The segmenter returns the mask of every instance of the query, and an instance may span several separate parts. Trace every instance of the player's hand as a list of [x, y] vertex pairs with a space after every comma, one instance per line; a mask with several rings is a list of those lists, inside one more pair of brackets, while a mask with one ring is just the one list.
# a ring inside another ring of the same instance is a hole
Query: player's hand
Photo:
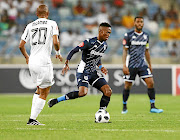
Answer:
[[27, 65], [29, 62], [29, 56], [25, 58], [26, 60]]
[[150, 64], [149, 67], [149, 68], [152, 74], [152, 68]]
[[57, 58], [62, 62], [63, 61], [63, 57], [60, 55], [56, 55], [56, 60]]
[[108, 70], [104, 67], [102, 67], [101, 70], [101, 72], [105, 74], [105, 76], [108, 72]]
[[66, 74], [68, 70], [70, 70], [69, 66], [67, 65], [69, 64], [65, 64], [64, 68], [62, 70], [62, 75]]
[[129, 75], [130, 74], [129, 69], [128, 67], [124, 66], [123, 68], [123, 72], [125, 75]]

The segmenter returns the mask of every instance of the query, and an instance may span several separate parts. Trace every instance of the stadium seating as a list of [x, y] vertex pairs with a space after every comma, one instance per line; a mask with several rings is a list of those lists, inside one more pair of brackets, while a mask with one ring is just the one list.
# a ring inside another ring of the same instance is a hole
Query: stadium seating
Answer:
[[[48, 4], [50, 13], [49, 18], [50, 19], [54, 20], [58, 23], [59, 27], [61, 33], [64, 32], [68, 31], [70, 28], [73, 32], [79, 30], [80, 34], [84, 34], [87, 30], [83, 23], [84, 16], [74, 16], [72, 13], [72, 5], [76, 2], [73, 2], [73, 4], [68, 1], [63, 5], [63, 7], [58, 8], [54, 8], [52, 5], [51, 1], [46, 1]], [[38, 17], [34, 14], [26, 14], [28, 15], [21, 16], [16, 19], [17, 27], [17, 32], [15, 36], [11, 36], [11, 42], [15, 42], [13, 43], [9, 43], [8, 41], [9, 36], [7, 36], [8, 38], [2, 39], [4, 38], [0, 36], [0, 54], [7, 55], [12, 55], [17, 56], [21, 55], [21, 54], [18, 48], [18, 42], [22, 33], [24, 29], [27, 24], [28, 23], [36, 19]], [[122, 42], [121, 44], [124, 35], [128, 30], [124, 27], [123, 26], [117, 27], [118, 26], [113, 26], [111, 35], [108, 41], [108, 43], [109, 47], [107, 51], [112, 55], [122, 55], [122, 49], [123, 51]], [[160, 40], [159, 39], [157, 35], [153, 35], [150, 30], [147, 30], [148, 33], [150, 33], [151, 41], [153, 45], [154, 46], [150, 46], [151, 50], [152, 56], [164, 57], [168, 57], [168, 51], [165, 42], [164, 42]], [[149, 17], [151, 18], [158, 9], [159, 5], [158, 5], [151, 0], [145, 0], [146, 5], [148, 5], [147, 9]], [[62, 51], [63, 55], [67, 55], [67, 52], [73, 47], [71, 46], [68, 47]], [[137, 14], [138, 10], [140, 10], [135, 7], [130, 3], [127, 4], [134, 8], [130, 9]], [[121, 11], [121, 15], [123, 12], [125, 15], [127, 8], [126, 10], [127, 6], [124, 6]], [[28, 44], [27, 51], [30, 52], [30, 47]], [[162, 23], [160, 27], [162, 27]], [[63, 46], [61, 46], [62, 48], [63, 50]]]

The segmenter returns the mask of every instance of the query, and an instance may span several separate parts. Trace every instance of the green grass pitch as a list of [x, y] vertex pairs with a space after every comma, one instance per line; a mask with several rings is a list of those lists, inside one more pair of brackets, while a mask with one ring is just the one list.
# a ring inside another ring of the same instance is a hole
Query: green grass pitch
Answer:
[[[30, 140], [28, 139], [37, 140], [53, 139], [64, 140], [125, 140], [180, 140], [180, 96], [175, 97], [170, 95], [156, 95], [156, 107], [164, 109], [164, 113], [158, 114], [153, 114], [149, 113], [150, 108], [148, 96], [145, 94], [131, 94], [128, 103], [128, 114], [121, 114], [122, 106], [122, 94], [112, 94], [111, 101], [107, 109], [110, 114], [111, 119], [109, 120], [113, 123], [108, 123], [100, 124], [94, 123], [94, 117], [95, 113], [98, 109], [101, 95], [88, 95], [85, 97], [74, 100], [62, 102], [58, 104], [51, 108], [48, 108], [47, 103], [38, 118], [39, 122], [47, 124], [44, 126], [27, 126], [26, 124], [30, 115], [31, 103], [32, 98], [32, 94], [24, 94], [18, 95], [10, 94], [6, 95], [1, 93], [0, 98], [0, 140]], [[51, 98], [60, 96], [60, 94], [49, 94], [47, 101]]]

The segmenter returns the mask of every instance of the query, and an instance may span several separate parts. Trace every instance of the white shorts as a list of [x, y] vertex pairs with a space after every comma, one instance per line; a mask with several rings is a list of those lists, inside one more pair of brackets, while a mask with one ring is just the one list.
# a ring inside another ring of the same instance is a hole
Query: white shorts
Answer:
[[39, 86], [39, 88], [46, 88], [53, 85], [55, 83], [54, 81], [53, 68], [52, 64], [44, 66], [40, 66], [35, 64], [29, 64], [29, 68], [32, 79], [34, 83], [36, 83], [37, 86]]

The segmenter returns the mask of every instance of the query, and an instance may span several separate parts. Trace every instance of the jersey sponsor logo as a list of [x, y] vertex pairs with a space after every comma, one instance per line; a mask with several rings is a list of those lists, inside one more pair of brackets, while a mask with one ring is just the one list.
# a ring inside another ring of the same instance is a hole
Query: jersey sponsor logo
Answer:
[[133, 41], [132, 40], [131, 45], [146, 45], [147, 43], [147, 41]]
[[90, 54], [95, 55], [103, 56], [105, 54], [98, 52], [97, 52], [94, 50], [93, 49], [90, 53]]
[[82, 47], [84, 46], [84, 42], [81, 43], [77, 46]]
[[126, 40], [124, 38], [122, 43], [124, 44], [122, 45], [126, 45]]

